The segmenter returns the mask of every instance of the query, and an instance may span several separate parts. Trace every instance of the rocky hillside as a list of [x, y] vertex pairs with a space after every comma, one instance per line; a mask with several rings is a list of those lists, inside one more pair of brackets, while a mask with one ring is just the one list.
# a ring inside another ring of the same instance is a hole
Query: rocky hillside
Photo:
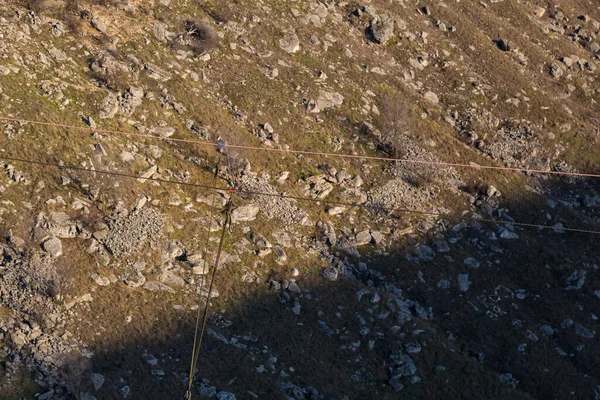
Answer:
[[[600, 8], [594, 1], [574, 0], [217, 1], [171, 0], [0, 0], [0, 371], [0, 399], [182, 399], [187, 390], [196, 320], [209, 297], [208, 322], [192, 384], [192, 398], [237, 399], [600, 399], [599, 323], [600, 140]], [[207, 288], [215, 267], [214, 290]]]

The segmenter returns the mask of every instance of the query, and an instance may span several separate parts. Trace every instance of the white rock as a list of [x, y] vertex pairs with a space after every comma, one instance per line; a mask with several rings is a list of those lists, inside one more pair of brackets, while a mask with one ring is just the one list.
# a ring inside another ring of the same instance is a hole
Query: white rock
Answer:
[[105, 22], [100, 18], [94, 15], [91, 21], [91, 25], [100, 32], [102, 33], [106, 33], [107, 31], [107, 26]]
[[369, 244], [370, 243], [372, 239], [371, 234], [367, 231], [362, 231], [357, 234], [356, 235], [355, 239], [355, 243], [357, 246]]
[[127, 162], [131, 162], [135, 161], [135, 159], [132, 153], [127, 151], [122, 151], [120, 155], [122, 161]]
[[109, 278], [107, 277], [101, 276], [97, 274], [92, 274], [90, 277], [94, 282], [95, 283], [100, 286], [106, 286], [110, 285], [111, 282]]
[[344, 100], [344, 97], [338, 93], [334, 92], [327, 92], [320, 89], [319, 94], [316, 102], [318, 109], [323, 110], [327, 108], [331, 108], [341, 106]]
[[256, 206], [252, 205], [242, 206], [237, 208], [232, 212], [231, 217], [233, 223], [242, 222], [246, 222], [255, 220], [258, 213], [260, 209]]
[[329, 209], [327, 211], [329, 215], [338, 215], [346, 211], [346, 208], [344, 207], [338, 206], [340, 207], [333, 207]]
[[438, 104], [439, 103], [439, 99], [437, 95], [434, 93], [430, 91], [429, 91], [424, 94], [424, 98], [430, 102], [434, 104]]
[[43, 243], [43, 249], [53, 257], [60, 257], [63, 253], [62, 243], [60, 239], [56, 238], [52, 238]]
[[279, 40], [279, 47], [283, 50], [291, 54], [297, 52], [300, 48], [300, 44], [298, 36], [296, 34], [292, 34], [292, 35], [287, 36]]
[[146, 180], [156, 173], [158, 169], [157, 165], [154, 165], [140, 175], [140, 178], [138, 178], [138, 182], [142, 183], [146, 182]]

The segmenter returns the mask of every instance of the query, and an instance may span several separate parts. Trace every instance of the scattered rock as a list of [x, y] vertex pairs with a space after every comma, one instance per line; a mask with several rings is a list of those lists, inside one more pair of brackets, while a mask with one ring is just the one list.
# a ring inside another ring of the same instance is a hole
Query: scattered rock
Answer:
[[394, 31], [394, 21], [392, 17], [384, 14], [385, 15], [376, 16], [371, 22], [369, 29], [372, 38], [374, 42], [381, 44], [385, 44], [393, 35]]
[[429, 91], [425, 93], [424, 96], [425, 99], [433, 104], [437, 104], [439, 103], [439, 99], [437, 95], [434, 93], [430, 91]]
[[563, 73], [564, 73], [563, 70], [558, 63], [555, 62], [551, 64], [550, 67], [549, 72], [550, 70], [550, 75], [554, 78], [558, 78], [562, 77]]
[[147, 281], [143, 286], [144, 289], [152, 292], [156, 292], [163, 291], [171, 293], [175, 293], [175, 292], [172, 288], [161, 282], [155, 281]]
[[395, 392], [399, 392], [399, 391], [403, 390], [404, 386], [400, 381], [400, 377], [398, 376], [393, 376], [388, 382], [388, 383], [392, 388]]
[[285, 37], [279, 40], [279, 47], [286, 52], [291, 54], [297, 52], [300, 48], [300, 42], [298, 37], [296, 34], [292, 34]]
[[430, 247], [426, 245], [422, 244], [416, 247], [415, 252], [418, 258], [424, 261], [432, 261], [435, 257], [436, 254], [434, 250]]
[[252, 205], [242, 206], [234, 209], [231, 215], [231, 220], [233, 223], [244, 222], [254, 221], [260, 209], [258, 206]]
[[467, 274], [459, 274], [457, 279], [459, 284], [459, 287], [460, 291], [465, 292], [469, 290], [471, 283], [469, 279], [469, 275]]
[[341, 106], [345, 98], [340, 94], [335, 92], [331, 92], [320, 90], [316, 103], [318, 110], [323, 110], [328, 108], [332, 108]]
[[154, 64], [150, 63], [145, 63], [144, 67], [149, 77], [156, 80], [164, 82], [168, 81], [173, 77], [169, 73], [160, 68]]
[[60, 257], [63, 253], [63, 249], [61, 240], [57, 238], [52, 238], [43, 243], [44, 252], [45, 251], [51, 256], [57, 258], [55, 257]]
[[93, 16], [91, 22], [92, 27], [93, 27], [100, 32], [104, 34], [108, 33], [107, 32], [107, 27], [106, 23], [102, 19], [97, 16]]
[[105, 377], [101, 374], [97, 373], [92, 373], [90, 379], [95, 391], [98, 391], [103, 385], [105, 381]]
[[336, 281], [338, 278], [338, 271], [335, 267], [329, 266], [323, 270], [322, 275], [325, 279], [332, 281]]
[[156, 174], [158, 170], [158, 166], [156, 165], [154, 165], [140, 175], [140, 178], [136, 179], [139, 181], [137, 182], [143, 183], [145, 182], [155, 174]]
[[464, 259], [464, 263], [467, 267], [475, 269], [479, 268], [480, 264], [480, 262], [475, 259], [471, 257]]
[[355, 243], [357, 246], [369, 244], [370, 243], [372, 239], [371, 234], [367, 231], [362, 231], [357, 234], [356, 235], [355, 239]]
[[499, 378], [500, 382], [510, 388], [515, 389], [519, 386], [519, 381], [512, 376], [512, 374], [508, 373], [502, 373], [504, 374], [499, 374]]
[[578, 290], [582, 288], [585, 283], [586, 277], [586, 271], [582, 269], [578, 269], [580, 270], [576, 270], [567, 278], [565, 290]]
[[99, 119], [109, 119], [115, 116], [119, 109], [119, 101], [117, 97], [112, 94], [108, 94], [101, 102], [100, 106]]
[[94, 282], [95, 283], [100, 286], [109, 286], [111, 283], [110, 279], [107, 277], [101, 276], [97, 274], [92, 274], [90, 277]]

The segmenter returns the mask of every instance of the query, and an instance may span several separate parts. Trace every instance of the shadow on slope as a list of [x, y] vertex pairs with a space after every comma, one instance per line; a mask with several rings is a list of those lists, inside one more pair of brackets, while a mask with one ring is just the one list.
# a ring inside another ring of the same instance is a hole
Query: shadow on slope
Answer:
[[[216, 287], [230, 287], [229, 300], [216, 299], [202, 352], [197, 378], [207, 378], [217, 391], [234, 392], [238, 399], [253, 398], [251, 392], [264, 399], [313, 398], [317, 392], [329, 399], [360, 399], [433, 398], [492, 399], [592, 397], [600, 381], [599, 345], [594, 332], [600, 328], [595, 312], [599, 300], [594, 291], [600, 288], [594, 235], [558, 232], [472, 222], [463, 224], [458, 221], [437, 227], [425, 238], [409, 237], [392, 251], [366, 251], [359, 261], [338, 252], [358, 277], [329, 282], [320, 276], [321, 267], [308, 266], [297, 280], [302, 292], [270, 289], [264, 281], [289, 281], [290, 275], [266, 260], [264, 268], [270, 269], [256, 285], [229, 281], [237, 275], [230, 269], [220, 270]], [[144, 307], [163, 307], [165, 319], [141, 322], [144, 327], [122, 326], [124, 341], [93, 347], [93, 371], [106, 375], [106, 384], [94, 395], [103, 399], [123, 398], [118, 389], [129, 386], [132, 398], [162, 399], [183, 397], [191, 351], [194, 311], [173, 311], [171, 302], [158, 294], [145, 302]], [[514, 219], [538, 223], [546, 219], [545, 211], [554, 213], [553, 222], [589, 219], [597, 208], [579, 206], [568, 190], [556, 195], [564, 201], [551, 210], [534, 197], [502, 202]], [[387, 382], [400, 371], [401, 392], [394, 392]], [[400, 353], [413, 359], [416, 371], [406, 361], [398, 363]], [[81, 389], [95, 392], [85, 380]], [[198, 399], [198, 381], [193, 392]]]

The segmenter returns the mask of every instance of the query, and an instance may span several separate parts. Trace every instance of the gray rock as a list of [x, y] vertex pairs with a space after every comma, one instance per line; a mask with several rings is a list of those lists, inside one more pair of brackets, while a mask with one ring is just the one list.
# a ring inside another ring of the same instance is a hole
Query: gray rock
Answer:
[[107, 277], [102, 276], [97, 274], [92, 274], [90, 277], [94, 282], [95, 283], [100, 286], [109, 286], [111, 283], [110, 279]]
[[580, 269], [575, 271], [567, 278], [565, 290], [578, 290], [582, 288], [585, 282], [586, 278], [586, 270]]
[[516, 233], [509, 230], [505, 228], [501, 228], [500, 231], [500, 237], [504, 239], [518, 239], [519, 237]]
[[200, 396], [204, 398], [212, 398], [216, 396], [217, 394], [217, 390], [215, 386], [202, 386], [200, 389]]
[[216, 396], [217, 400], [236, 400], [236, 396], [233, 394], [229, 392], [222, 391], [218, 393], [217, 394]]
[[115, 116], [119, 109], [119, 101], [116, 96], [110, 94], [104, 98], [101, 102], [100, 107], [99, 118], [104, 119], [109, 119]]
[[395, 365], [392, 369], [392, 375], [401, 377], [412, 376], [417, 372], [417, 368], [413, 360], [407, 355], [399, 353], [390, 355], [391, 362]]
[[103, 385], [105, 381], [105, 377], [101, 374], [97, 373], [92, 373], [90, 378], [93, 386], [96, 391], [100, 389]]
[[171, 79], [172, 75], [162, 69], [154, 64], [150, 63], [146, 63], [143, 68], [147, 71], [148, 76], [156, 80], [163, 81], [167, 81]]
[[375, 293], [371, 296], [370, 301], [373, 305], [374, 304], [378, 303], [381, 299], [380, 295], [377, 293]]
[[297, 52], [300, 48], [300, 42], [298, 36], [295, 34], [291, 34], [279, 40], [279, 47], [286, 52], [291, 54]]
[[594, 293], [596, 296], [597, 297], [600, 299], [600, 290], [596, 290], [595, 292], [594, 290]]
[[357, 246], [369, 244], [370, 243], [372, 238], [370, 233], [368, 232], [370, 231], [362, 231], [357, 234], [356, 235], [355, 239], [355, 243]]
[[558, 63], [555, 62], [550, 65], [550, 69], [549, 70], [552, 77], [557, 79], [561, 77], [562, 77], [563, 73], [564, 73], [562, 68], [561, 67]]
[[317, 110], [323, 110], [328, 108], [332, 108], [341, 106], [345, 98], [340, 94], [335, 92], [331, 92], [320, 90], [319, 95], [316, 101]]
[[287, 255], [283, 248], [281, 246], [277, 245], [276, 244], [273, 248], [273, 251], [274, 253], [279, 259], [283, 261], [287, 260]]
[[380, 232], [376, 231], [372, 232], [371, 231], [371, 235], [373, 243], [377, 245], [383, 242], [383, 236]]
[[424, 261], [432, 261], [435, 257], [436, 254], [434, 250], [430, 247], [426, 245], [422, 244], [416, 247], [415, 252], [418, 258]]
[[192, 268], [192, 273], [195, 275], [204, 275], [208, 274], [210, 270], [210, 266], [209, 263], [200, 262], [198, 265], [194, 265]]
[[419, 353], [421, 350], [422, 349], [420, 343], [416, 342], [412, 342], [404, 345], [406, 352], [410, 354]]
[[231, 215], [231, 219], [233, 223], [243, 222], [247, 222], [255, 220], [257, 215], [260, 210], [259, 206], [251, 205], [242, 206], [234, 209]]
[[471, 257], [464, 259], [464, 264], [468, 267], [475, 269], [479, 268], [480, 264], [480, 262], [475, 259]]
[[158, 278], [159, 281], [167, 285], [172, 286], [181, 287], [185, 285], [185, 280], [174, 273], [175, 272], [169, 271], [164, 271]]
[[437, 287], [441, 289], [449, 289], [451, 285], [450, 281], [448, 280], [441, 280], [437, 282]]
[[43, 243], [43, 247], [44, 251], [45, 251], [53, 257], [58, 257], [62, 255], [63, 253], [63, 249], [61, 240], [57, 238], [52, 238]]
[[582, 325], [578, 323], [575, 323], [575, 330], [577, 335], [588, 339], [594, 338], [596, 333], [595, 331], [591, 331]]
[[470, 287], [471, 283], [471, 281], [469, 281], [469, 275], [467, 274], [459, 274], [457, 279], [459, 284], [459, 289], [464, 292], [468, 291]]
[[92, 27], [93, 27], [100, 32], [104, 34], [108, 33], [107, 32], [107, 26], [105, 22], [100, 18], [96, 16], [93, 16], [91, 22]]
[[332, 281], [336, 281], [338, 278], [338, 274], [339, 274], [337, 269], [331, 266], [329, 266], [323, 270], [322, 275], [325, 279]]
[[369, 28], [373, 41], [380, 44], [384, 44], [393, 36], [394, 30], [394, 20], [388, 15], [383, 15], [377, 16], [372, 20]]
[[364, 295], [369, 294], [369, 290], [365, 288], [361, 289], [356, 293], [357, 299], [360, 303], [361, 300]]
[[150, 167], [150, 168], [143, 172], [137, 180], [139, 181], [137, 182], [143, 183], [145, 182], [154, 175], [158, 170], [158, 166], [156, 165], [154, 165]]
[[436, 251], [440, 253], [448, 253], [450, 250], [448, 243], [444, 240], [439, 240], [433, 243]]
[[297, 300], [294, 304], [294, 306], [292, 308], [292, 312], [296, 315], [300, 315], [301, 307], [300, 303]]
[[512, 374], [508, 373], [502, 373], [504, 374], [499, 374], [499, 379], [501, 383], [513, 389], [517, 388], [519, 384], [519, 381], [512, 376]]
[[437, 104], [439, 103], [439, 99], [437, 95], [434, 93], [430, 91], [429, 91], [425, 93], [424, 96], [425, 99], [433, 104]]
[[400, 378], [399, 376], [395, 376], [391, 378], [388, 383], [392, 388], [393, 390], [397, 392], [401, 391], [404, 387], [405, 386], [401, 383], [400, 382]]
[[146, 290], [154, 292], [163, 291], [171, 293], [175, 292], [172, 288], [161, 282], [155, 281], [149, 281], [144, 284], [143, 287]]
[[175, 128], [169, 127], [154, 127], [149, 131], [152, 133], [165, 138], [171, 137], [175, 132]]
[[540, 332], [547, 336], [553, 336], [555, 332], [555, 329], [548, 325], [544, 325], [540, 326]]
[[296, 282], [290, 282], [288, 287], [288, 291], [299, 294], [303, 293], [302, 292], [302, 291]]

